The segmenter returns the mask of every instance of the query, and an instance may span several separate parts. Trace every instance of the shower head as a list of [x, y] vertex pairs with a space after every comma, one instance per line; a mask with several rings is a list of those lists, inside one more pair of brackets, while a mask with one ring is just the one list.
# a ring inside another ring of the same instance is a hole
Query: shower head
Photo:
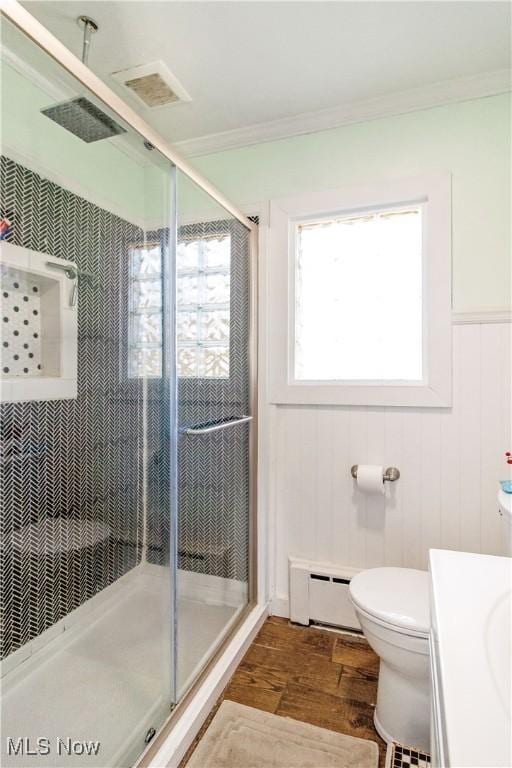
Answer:
[[86, 98], [82, 96], [42, 109], [41, 112], [59, 125], [88, 143], [96, 141], [125, 133], [125, 129], [120, 126], [111, 118]]
[[[87, 143], [93, 142], [125, 133], [125, 129], [83, 95], [42, 109], [41, 113], [49, 118]], [[80, 16], [77, 20], [78, 24], [84, 29], [82, 56], [82, 62], [87, 65], [91, 34], [97, 31], [98, 25], [90, 17]]]

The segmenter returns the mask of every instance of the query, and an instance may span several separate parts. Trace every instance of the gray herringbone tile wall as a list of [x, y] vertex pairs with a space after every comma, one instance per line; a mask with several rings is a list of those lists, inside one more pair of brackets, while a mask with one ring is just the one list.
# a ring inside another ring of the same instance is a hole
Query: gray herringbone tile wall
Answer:
[[[168, 418], [167, 388], [160, 379], [147, 379], [147, 408], [144, 414], [143, 380], [128, 377], [129, 276], [128, 247], [144, 241], [144, 231], [3, 156], [0, 167], [0, 212], [13, 222], [12, 243], [71, 260], [94, 276], [93, 284], [81, 286], [78, 307], [78, 397], [73, 400], [4, 404], [0, 406], [1, 446], [0, 472], [1, 492], [1, 654], [4, 658], [141, 562], [145, 532], [149, 562], [168, 565], [170, 546], [170, 509], [169, 484], [172, 435]], [[247, 425], [193, 440], [181, 435], [178, 440], [178, 563], [182, 569], [242, 580], [247, 580], [249, 513], [249, 446]], [[178, 417], [180, 426], [240, 415], [249, 411], [249, 241], [247, 229], [236, 221], [216, 221], [179, 228], [178, 238], [205, 237], [225, 231], [231, 235], [230, 372], [228, 379], [180, 379], [178, 383]], [[144, 480], [144, 415], [147, 439], [147, 524], [144, 532], [143, 484]], [[167, 230], [146, 234], [150, 241], [158, 237], [167, 248]]]
[[94, 285], [81, 285], [78, 308], [78, 398], [71, 400], [1, 404], [0, 413], [2, 436], [1, 481], [2, 499], [1, 522], [1, 565], [2, 657], [20, 647], [140, 562], [142, 542], [142, 380], [128, 379], [128, 243], [141, 240], [144, 234], [137, 227], [75, 195], [3, 156], [0, 171], [0, 197], [2, 213], [13, 222], [12, 243], [76, 262], [79, 268], [95, 274]]
[[[246, 581], [248, 573], [249, 485], [249, 426], [245, 424], [200, 437], [191, 437], [179, 432], [178, 443], [178, 564], [182, 569]], [[249, 232], [239, 221], [231, 219], [183, 226], [178, 230], [178, 241], [204, 238], [229, 233], [231, 244], [230, 283], [230, 323], [229, 378], [179, 378], [178, 383], [178, 420], [180, 427], [224, 419], [250, 413], [250, 365], [249, 331], [250, 293]]]
[[[180, 227], [178, 231], [178, 241], [207, 239], [212, 236], [229, 235], [231, 244], [230, 277], [230, 352], [229, 378], [178, 378], [178, 432], [177, 478], [178, 568], [194, 572], [246, 581], [248, 576], [249, 498], [249, 430], [247, 424], [199, 437], [189, 437], [182, 432], [184, 427], [246, 414], [250, 412], [250, 350], [249, 346], [250, 292], [249, 231], [235, 219], [198, 223]], [[160, 563], [167, 553], [160, 550], [161, 543], [168, 540], [166, 521], [159, 513], [162, 496], [162, 481], [167, 475], [152, 466], [149, 473], [148, 514], [148, 561]], [[152, 425], [148, 432], [148, 441], [163, 445], [165, 440], [159, 436], [160, 409], [157, 398], [152, 396], [147, 419]], [[150, 453], [158, 463], [167, 460], [151, 446]]]

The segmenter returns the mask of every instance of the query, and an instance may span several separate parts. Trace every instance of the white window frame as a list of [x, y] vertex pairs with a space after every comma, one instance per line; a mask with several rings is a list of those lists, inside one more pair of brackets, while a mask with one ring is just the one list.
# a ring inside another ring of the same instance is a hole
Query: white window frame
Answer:
[[[333, 190], [271, 201], [270, 208], [269, 317], [269, 402], [285, 404], [435, 407], [450, 407], [452, 395], [452, 370], [451, 329], [452, 325], [451, 250], [451, 176], [447, 172], [404, 179], [386, 181], [369, 185]], [[364, 211], [421, 204], [423, 229], [423, 382], [391, 381], [304, 381], [294, 379], [295, 321], [295, 236], [297, 224], [309, 219], [360, 213]]]

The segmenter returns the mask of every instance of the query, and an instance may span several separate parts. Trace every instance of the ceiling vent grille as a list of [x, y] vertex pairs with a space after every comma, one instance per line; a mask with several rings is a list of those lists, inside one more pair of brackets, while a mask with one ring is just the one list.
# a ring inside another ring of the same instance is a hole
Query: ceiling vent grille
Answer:
[[154, 73], [125, 81], [125, 86], [129, 88], [149, 107], [158, 107], [173, 103], [180, 99], [169, 86], [164, 81], [158, 73]]
[[153, 109], [164, 107], [181, 102], [188, 102], [192, 99], [177, 79], [162, 61], [155, 62], [112, 73], [112, 77], [130, 91], [145, 107]]

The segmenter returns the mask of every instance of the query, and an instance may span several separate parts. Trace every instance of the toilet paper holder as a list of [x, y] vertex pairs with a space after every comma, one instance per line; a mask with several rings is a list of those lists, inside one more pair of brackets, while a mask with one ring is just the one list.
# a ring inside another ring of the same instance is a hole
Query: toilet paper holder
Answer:
[[[400, 471], [395, 467], [388, 467], [383, 473], [383, 482], [393, 482], [397, 481], [400, 477]], [[358, 465], [356, 464], [351, 467], [351, 474], [354, 479], [357, 479]]]

